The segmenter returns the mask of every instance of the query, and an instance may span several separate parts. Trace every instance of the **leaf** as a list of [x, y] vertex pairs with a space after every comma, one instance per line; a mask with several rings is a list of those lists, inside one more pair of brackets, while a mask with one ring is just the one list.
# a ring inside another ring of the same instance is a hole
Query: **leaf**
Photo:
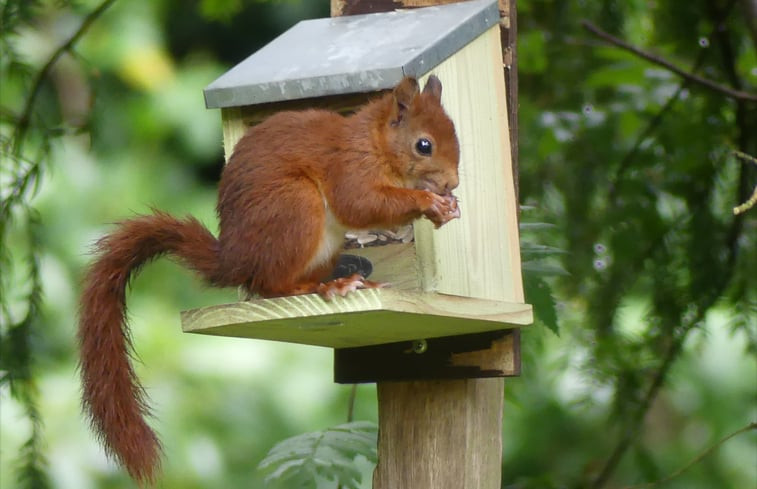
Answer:
[[271, 487], [285, 487], [316, 488], [316, 481], [320, 477], [335, 481], [341, 486], [358, 489], [361, 481], [361, 474], [354, 462], [356, 457], [361, 455], [374, 464], [377, 460], [377, 427], [374, 423], [358, 421], [340, 425], [320, 431], [302, 434], [284, 440], [275, 445], [258, 465], [258, 469], [266, 475], [265, 482]]
[[553, 297], [551, 288], [543, 278], [532, 275], [526, 275], [524, 278], [524, 289], [527, 302], [533, 305], [535, 318], [554, 333], [559, 336], [559, 329], [555, 299]]
[[548, 256], [567, 253], [566, 251], [560, 248], [521, 241], [520, 245], [522, 256]]
[[522, 263], [522, 268], [526, 275], [531, 274], [545, 276], [568, 276], [569, 274], [562, 266], [546, 262], [542, 260], [527, 260]]
[[522, 231], [531, 230], [535, 230], [552, 229], [556, 228], [556, 225], [550, 223], [532, 222], [521, 222], [519, 225], [519, 229]]

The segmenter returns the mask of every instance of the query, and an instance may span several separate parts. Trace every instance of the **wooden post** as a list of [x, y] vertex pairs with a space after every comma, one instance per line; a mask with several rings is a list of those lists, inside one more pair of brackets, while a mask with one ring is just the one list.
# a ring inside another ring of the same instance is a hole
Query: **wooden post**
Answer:
[[378, 382], [379, 417], [379, 463], [374, 473], [373, 488], [378, 489], [467, 489], [472, 488], [497, 489], [501, 487], [502, 421], [504, 391], [503, 379], [466, 379], [456, 380], [409, 382]]
[[[502, 421], [504, 394], [504, 380], [495, 378], [433, 381], [389, 382], [378, 382], [379, 439], [378, 448], [379, 461], [374, 474], [374, 489], [499, 489], [501, 485]], [[450, 2], [436, 0], [417, 0], [382, 2], [355, 0], [331, 0], [331, 16], [377, 12], [404, 6], [418, 7]], [[512, 270], [512, 286], [492, 292], [501, 300], [524, 301], [519, 270]], [[443, 292], [473, 295], [470, 290], [454, 290], [467, 284], [442, 283]], [[507, 143], [508, 151], [505, 159], [510, 160], [511, 148]], [[510, 161], [505, 161], [505, 165], [511, 170]], [[511, 1], [506, 3], [509, 13], [511, 6]], [[508, 143], [512, 138], [505, 135]]]

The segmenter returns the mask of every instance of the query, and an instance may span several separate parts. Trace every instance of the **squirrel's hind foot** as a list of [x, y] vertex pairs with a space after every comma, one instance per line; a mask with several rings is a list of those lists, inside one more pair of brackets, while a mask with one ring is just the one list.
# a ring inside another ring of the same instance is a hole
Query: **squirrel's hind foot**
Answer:
[[324, 283], [320, 283], [316, 291], [324, 300], [331, 300], [337, 295], [344, 297], [349, 293], [359, 289], [382, 288], [388, 286], [388, 284], [368, 280], [359, 274], [354, 274], [348, 277], [337, 278]]

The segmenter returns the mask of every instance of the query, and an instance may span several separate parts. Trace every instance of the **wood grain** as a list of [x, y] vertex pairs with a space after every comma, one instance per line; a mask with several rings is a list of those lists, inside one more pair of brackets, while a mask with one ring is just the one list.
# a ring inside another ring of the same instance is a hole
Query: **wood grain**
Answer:
[[181, 316], [183, 331], [188, 332], [262, 339], [340, 348], [361, 346], [496, 330], [531, 323], [532, 311], [529, 305], [389, 289], [371, 289], [359, 291], [327, 301], [314, 294], [272, 299], [262, 299], [185, 311]]
[[378, 398], [380, 410], [379, 437], [379, 461], [374, 474], [373, 489], [500, 489], [502, 441], [501, 437], [503, 400], [501, 379], [477, 379], [412, 382], [383, 382], [378, 385]]
[[417, 260], [414, 243], [405, 243], [401, 244], [392, 244], [347, 250], [349, 254], [359, 255], [369, 259], [373, 265], [373, 272], [369, 279], [379, 282], [390, 284], [391, 288], [397, 290], [419, 290], [420, 286]]
[[503, 51], [502, 56], [504, 74], [507, 91], [507, 99], [511, 161], [516, 202], [520, 202], [519, 197], [519, 162], [518, 121], [518, 62], [517, 39], [518, 29], [516, 0], [500, 0], [499, 4], [500, 12], [500, 32]]
[[230, 108], [225, 108], [221, 110], [223, 137], [223, 141], [225, 161], [228, 162], [231, 156], [235, 146], [239, 139], [245, 134], [247, 127], [244, 122], [241, 108], [235, 107]]
[[428, 221], [417, 221], [415, 227], [415, 237], [422, 275], [421, 279], [423, 290], [435, 290], [443, 293], [521, 303], [523, 299], [516, 204], [510, 158], [506, 98], [502, 72], [499, 28], [494, 26], [453, 56], [432, 70], [444, 83], [443, 103], [456, 125], [461, 148], [460, 185], [455, 192], [459, 197], [462, 216], [436, 231]]

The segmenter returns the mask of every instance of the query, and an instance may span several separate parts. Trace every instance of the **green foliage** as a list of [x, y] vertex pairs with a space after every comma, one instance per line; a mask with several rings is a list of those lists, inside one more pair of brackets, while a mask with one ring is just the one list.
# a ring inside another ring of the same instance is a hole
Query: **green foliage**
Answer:
[[550, 286], [543, 278], [529, 274], [525, 274], [523, 279], [525, 296], [534, 309], [534, 316], [536, 321], [549, 329], [555, 334], [559, 334], [559, 329], [556, 305]]
[[[561, 337], [575, 336], [581, 348], [582, 370], [594, 387], [609, 394], [606, 416], [609, 435], [591, 471], [564, 474], [562, 482], [581, 487], [605, 487], [614, 480], [629, 480], [637, 469], [650, 479], [665, 473], [645, 456], [636, 458], [637, 466], [625, 459], [626, 454], [649, 451], [647, 424], [660, 421], [651, 413], [673, 381], [670, 374], [684, 358], [693, 333], [710, 331], [708, 318], [721, 307], [735, 312], [733, 326], [753, 349], [756, 316], [741, 311], [754, 309], [756, 285], [754, 272], [755, 248], [753, 216], [734, 217], [731, 210], [755, 184], [757, 172], [730, 156], [734, 147], [751, 154], [757, 153], [757, 107], [685, 81], [619, 48], [602, 46], [577, 21], [585, 17], [628, 42], [718, 82], [755, 92], [757, 73], [753, 68], [744, 70], [744, 60], [754, 59], [755, 47], [745, 36], [745, 24], [732, 3], [699, 1], [682, 4], [670, 2], [653, 6], [638, 3], [560, 4], [553, 2], [522, 2], [519, 31], [531, 33], [520, 38], [527, 63], [535, 50], [547, 58], [538, 74], [521, 69], [521, 196], [547, 220], [560, 226], [538, 240], [567, 251], [560, 258], [568, 275], [554, 277], [548, 282], [561, 305]], [[730, 487], [723, 471], [710, 477], [709, 485]], [[746, 353], [735, 352], [748, 370], [755, 360]], [[526, 272], [524, 278], [527, 291], [540, 290]], [[552, 36], [553, 42], [541, 48], [543, 35]], [[589, 394], [579, 401], [597, 405]], [[506, 461], [506, 471], [518, 469]]]
[[[734, 156], [733, 149], [757, 156], [756, 106], [684, 80], [624, 50], [608, 46], [580, 27], [584, 18], [624, 40], [699, 75], [747, 92], [757, 92], [757, 51], [737, 2], [716, 0], [685, 2], [519, 0], [520, 151], [524, 288], [540, 327], [522, 329], [522, 378], [507, 381], [503, 480], [509, 488], [618, 487], [661, 479], [694, 460], [728, 434], [754, 420], [754, 378], [757, 367], [757, 254], [754, 209], [735, 219], [731, 208], [746, 201], [755, 184], [757, 167]], [[193, 213], [213, 228], [216, 181], [222, 160], [219, 115], [203, 108], [201, 90], [211, 80], [300, 18], [328, 15], [328, 1], [136, 0], [117, 2], [40, 78], [48, 58], [100, 4], [89, 2], [0, 0], [0, 212], [0, 487], [70, 487], [120, 489], [134, 484], [105, 458], [80, 413], [76, 363], [75, 321], [78, 285], [91, 243], [108, 230], [108, 223], [155, 206], [177, 214]], [[160, 261], [144, 270], [129, 297], [138, 372], [149, 391], [166, 452], [162, 488], [261, 487], [265, 474], [253, 469], [273, 444], [297, 433], [311, 433], [280, 452], [270, 474], [331, 488], [341, 479], [343, 487], [365, 486], [376, 438], [366, 430], [359, 450], [339, 437], [315, 448], [315, 427], [336, 425], [344, 418], [347, 391], [331, 384], [331, 353], [323, 350], [179, 334], [177, 311], [235, 299], [235, 292], [204, 289], [179, 267]], [[757, 449], [753, 430], [728, 440], [663, 487], [670, 488], [752, 487], [757, 479], [753, 461]], [[375, 389], [361, 385], [355, 418], [376, 419]]]
[[[219, 21], [227, 23], [242, 11], [246, 5], [251, 3], [276, 2], [276, 0], [200, 0], [199, 11], [204, 18], [213, 21]], [[278, 0], [280, 4], [283, 0]]]
[[[557, 247], [534, 243], [540, 239], [539, 231], [554, 229], [554, 225], [549, 223], [533, 222], [521, 222], [519, 226], [521, 235], [520, 247], [522, 260], [524, 290], [526, 301], [533, 306], [535, 321], [551, 330], [554, 334], [559, 334], [557, 307], [552, 288], [547, 278], [556, 276], [567, 275], [566, 271], [559, 261], [559, 256], [565, 252]], [[524, 205], [521, 209], [526, 214], [534, 208]]]
[[[34, 106], [37, 86], [22, 98], [26, 104], [19, 108], [17, 98], [4, 93], [0, 98], [0, 226], [0, 267], [3, 271], [0, 281], [0, 389], [7, 384], [11, 396], [20, 403], [31, 426], [30, 434], [19, 450], [16, 462], [18, 484], [23, 488], [43, 489], [51, 486], [46, 473], [47, 465], [42, 442], [43, 424], [38, 408], [39, 394], [35, 377], [33, 337], [38, 334], [41, 326], [42, 282], [40, 273], [41, 225], [38, 214], [29, 202], [36, 193], [50, 152], [49, 140], [60, 133], [39, 118]], [[27, 57], [17, 51], [16, 44], [21, 30], [31, 27], [42, 2], [6, 0], [0, 6], [0, 78], [3, 82], [3, 91], [8, 90], [13, 94], [29, 81], [33, 69]]]
[[200, 3], [200, 10], [203, 16], [209, 19], [228, 21], [242, 9], [242, 0], [202, 0]]
[[336, 482], [341, 488], [360, 489], [362, 475], [355, 465], [355, 457], [362, 456], [375, 465], [377, 461], [377, 427], [373, 423], [361, 421], [348, 423], [312, 433], [307, 433], [286, 439], [274, 446], [258, 467], [266, 476], [265, 481], [270, 487], [293, 488], [316, 488], [317, 480], [321, 478]]

